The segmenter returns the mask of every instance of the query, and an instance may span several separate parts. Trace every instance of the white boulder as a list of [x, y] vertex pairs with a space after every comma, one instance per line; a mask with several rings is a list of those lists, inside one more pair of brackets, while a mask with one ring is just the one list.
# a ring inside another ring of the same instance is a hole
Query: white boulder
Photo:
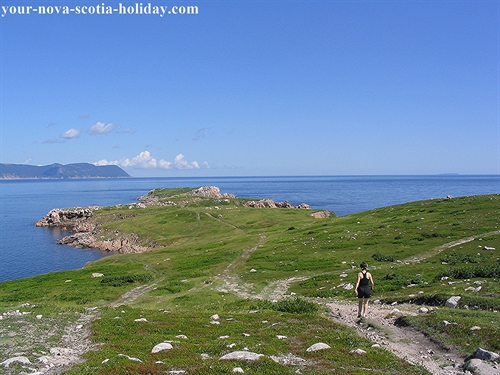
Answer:
[[169, 343], [164, 342], [156, 345], [155, 345], [151, 351], [151, 353], [157, 353], [164, 350], [168, 350], [173, 349], [173, 346]]
[[318, 343], [314, 344], [305, 350], [308, 352], [311, 352], [321, 350], [328, 349], [332, 348], [327, 344], [323, 343]]
[[245, 351], [236, 351], [227, 354], [221, 357], [219, 360], [245, 360], [254, 361], [259, 359], [265, 355], [261, 354], [258, 354], [253, 352]]
[[452, 296], [446, 301], [445, 306], [446, 307], [451, 308], [455, 308], [457, 307], [459, 302], [461, 298], [460, 296]]

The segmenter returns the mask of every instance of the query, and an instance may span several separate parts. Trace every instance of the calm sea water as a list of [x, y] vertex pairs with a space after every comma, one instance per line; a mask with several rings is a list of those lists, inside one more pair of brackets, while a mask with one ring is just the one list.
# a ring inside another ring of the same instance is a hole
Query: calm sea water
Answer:
[[153, 178], [23, 181], [0, 181], [0, 281], [28, 277], [53, 271], [82, 268], [86, 263], [108, 255], [97, 250], [84, 250], [54, 244], [64, 235], [57, 230], [35, 227], [34, 223], [53, 208], [99, 205], [104, 206], [135, 202], [136, 198], [157, 187], [193, 187], [212, 185], [220, 187], [221, 191], [234, 194], [238, 197], [269, 198], [279, 201], [287, 200], [294, 204], [307, 203], [316, 209], [327, 209], [341, 216], [370, 209], [418, 200], [444, 197], [448, 195], [461, 196], [500, 193], [500, 175], [488, 176], [361, 176], [239, 177], [171, 178]]

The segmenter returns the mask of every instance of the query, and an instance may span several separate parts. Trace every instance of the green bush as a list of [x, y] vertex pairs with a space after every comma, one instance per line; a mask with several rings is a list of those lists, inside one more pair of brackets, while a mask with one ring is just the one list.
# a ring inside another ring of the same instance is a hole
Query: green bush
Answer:
[[462, 254], [452, 253], [454, 254], [449, 254], [442, 258], [441, 259], [442, 262], [445, 262], [451, 265], [455, 265], [459, 263], [479, 263], [483, 261], [484, 257], [480, 255], [470, 254]]
[[466, 266], [454, 268], [450, 268], [444, 271], [437, 275], [436, 279], [440, 279], [443, 277], [450, 277], [456, 279], [484, 278], [496, 278], [500, 277], [500, 264], [492, 264], [488, 265], [482, 265]]
[[373, 259], [380, 262], [393, 262], [396, 260], [394, 256], [390, 255], [384, 255], [377, 253], [376, 253], [372, 255], [372, 257]]
[[145, 283], [149, 282], [153, 280], [153, 276], [146, 274], [137, 274], [135, 275], [129, 275], [119, 276], [105, 277], [99, 281], [101, 285], [108, 285], [116, 287], [126, 285], [124, 284], [131, 283], [140, 282]]

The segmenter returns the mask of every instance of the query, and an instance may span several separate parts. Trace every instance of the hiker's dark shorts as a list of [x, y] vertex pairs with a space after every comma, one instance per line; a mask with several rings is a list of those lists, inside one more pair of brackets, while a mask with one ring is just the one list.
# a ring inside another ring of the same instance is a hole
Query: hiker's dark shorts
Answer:
[[357, 297], [360, 298], [370, 298], [372, 294], [372, 291], [370, 286], [359, 286], [357, 290]]

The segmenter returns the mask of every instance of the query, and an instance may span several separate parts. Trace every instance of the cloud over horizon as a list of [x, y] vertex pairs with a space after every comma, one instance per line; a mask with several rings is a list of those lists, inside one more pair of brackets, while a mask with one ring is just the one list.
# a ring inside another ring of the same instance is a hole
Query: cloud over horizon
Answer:
[[206, 161], [202, 163], [202, 168], [197, 161], [188, 162], [183, 154], [178, 154], [172, 162], [161, 159], [154, 158], [149, 151], [143, 151], [138, 155], [130, 159], [125, 157], [119, 160], [114, 160], [110, 161], [103, 159], [94, 163], [96, 166], [117, 165], [124, 168], [145, 169], [174, 169], [181, 170], [205, 168], [206, 169], [210, 168], [209, 164]]

